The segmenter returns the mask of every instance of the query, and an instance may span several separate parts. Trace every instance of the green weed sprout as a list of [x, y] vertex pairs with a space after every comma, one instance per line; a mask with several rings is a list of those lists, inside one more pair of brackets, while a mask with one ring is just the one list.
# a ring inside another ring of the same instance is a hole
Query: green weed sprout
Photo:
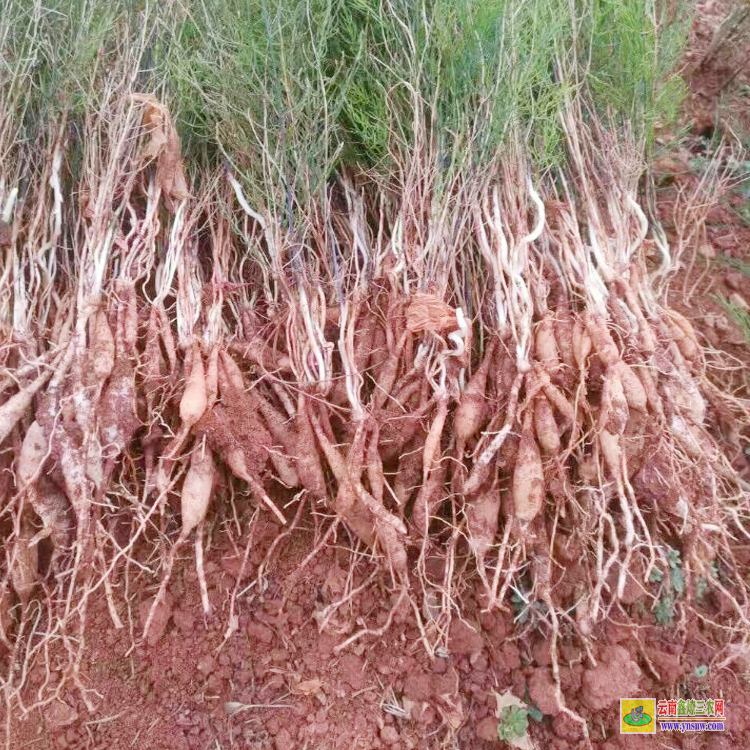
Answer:
[[526, 733], [528, 729], [528, 710], [516, 706], [505, 706], [502, 710], [498, 727], [498, 736], [501, 741], [508, 742], [523, 737]]

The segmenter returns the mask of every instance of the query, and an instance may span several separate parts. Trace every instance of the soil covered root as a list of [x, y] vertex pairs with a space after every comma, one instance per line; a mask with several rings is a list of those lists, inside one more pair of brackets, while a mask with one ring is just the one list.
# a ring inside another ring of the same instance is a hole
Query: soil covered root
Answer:
[[[690, 606], [699, 579], [741, 619], [746, 617], [747, 583], [737, 556], [737, 540], [747, 540], [747, 491], [728, 466], [712, 428], [701, 359], [685, 322], [659, 307], [636, 273], [610, 283], [620, 301], [578, 297], [544, 265], [524, 309], [502, 329], [479, 307], [472, 325], [436, 293], [364, 292], [344, 310], [308, 300], [311, 331], [332, 345], [328, 349], [283, 335], [306, 314], [290, 296], [271, 312], [254, 311], [241, 337], [186, 324], [183, 308], [147, 297], [145, 286], [127, 278], [112, 280], [111, 300], [94, 303], [55, 353], [7, 360], [21, 375], [3, 384], [0, 431], [8, 485], [3, 597], [26, 611], [35, 599], [62, 602], [53, 613], [67, 638], [77, 616], [82, 621], [90, 592], [104, 589], [115, 626], [130, 615], [121, 593], [132, 578], [146, 576], [155, 589], [142, 636], [153, 639], [178, 556], [192, 536], [203, 609], [212, 608], [203, 563], [203, 546], [228, 526], [242, 529], [248, 501], [276, 522], [281, 539], [304, 503], [335, 517], [411, 602], [430, 651], [444, 643], [445, 629], [464, 586], [479, 583], [486, 608], [514, 608], [553, 634], [564, 625], [587, 637], [614, 607], [638, 601], [659, 614], [665, 579], [678, 568], [692, 590], [669, 591], [674, 607]], [[18, 616], [3, 626], [2, 639], [11, 645], [22, 625]]]
[[[600, 596], [622, 599], [637, 550], [647, 550], [648, 565], [638, 573], [644, 586], [679, 519], [726, 531], [730, 513], [718, 511], [710, 494], [731, 491], [731, 477], [709, 473], [716, 481], [685, 481], [685, 476], [699, 477], [719, 451], [704, 423], [706, 411], [700, 379], [684, 355], [675, 326], [662, 326], [642, 313], [634, 318], [650, 333], [634, 340], [602, 311], [581, 310], [568, 298], [552, 320], [548, 304], [535, 322], [528, 367], [520, 367], [507, 337], [491, 336], [463, 362], [448, 360], [446, 386], [436, 389], [428, 361], [413, 358], [415, 344], [428, 339], [445, 358], [452, 347], [441, 338], [449, 316], [441, 306], [432, 331], [429, 310], [384, 322], [375, 302], [363, 307], [367, 327], [354, 343], [355, 360], [365, 371], [359, 398], [368, 415], [353, 422], [348, 411], [286, 380], [269, 378], [220, 344], [206, 347], [196, 340], [177, 352], [157, 306], [141, 323], [145, 338], [132, 334], [132, 285], [123, 284], [120, 302], [110, 314], [99, 308], [91, 318], [89, 348], [40, 400], [36, 419], [13, 426], [20, 438], [15, 468], [18, 500], [24, 502], [34, 532], [29, 541], [50, 540], [56, 560], [68, 552], [75, 520], [79, 534], [88, 534], [89, 515], [118, 510], [109, 493], [116, 461], [125, 453], [131, 465], [128, 475], [116, 474], [141, 501], [151, 497], [147, 477], [158, 474], [155, 486], [162, 510], [194, 480], [196, 454], [214, 456], [217, 481], [226, 483], [232, 475], [284, 525], [288, 520], [270, 494], [302, 488], [328, 505], [399, 576], [406, 575], [409, 546], [444, 548], [457, 521], [484, 584], [502, 606], [507, 584], [507, 563], [524, 564], [513, 524], [541, 521], [555, 534], [579, 539], [597, 561], [591, 580], [610, 572], [617, 575], [614, 587], [604, 581], [594, 587], [594, 612], [601, 612]], [[152, 403], [173, 437], [165, 441], [151, 419], [143, 436], [144, 403]], [[172, 355], [182, 367], [185, 381], [169, 384], [163, 369]], [[657, 473], [645, 460], [656, 452], [663, 466]], [[89, 497], [110, 498], [94, 512]], [[137, 434], [143, 450], [129, 451]], [[550, 283], [556, 301], [562, 293]], [[277, 343], [274, 356], [286, 356]], [[72, 397], [84, 408], [71, 409]], [[632, 342], [651, 341], [648, 349]]]

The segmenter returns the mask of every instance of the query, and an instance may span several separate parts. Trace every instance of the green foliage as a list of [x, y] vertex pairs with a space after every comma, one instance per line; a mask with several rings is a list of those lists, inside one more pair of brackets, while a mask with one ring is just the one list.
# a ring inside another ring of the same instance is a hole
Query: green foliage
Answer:
[[745, 309], [723, 295], [718, 295], [714, 298], [720, 306], [724, 309], [727, 314], [739, 328], [745, 340], [750, 344], [750, 313]]
[[579, 37], [579, 56], [587, 61], [587, 81], [591, 90], [593, 103], [599, 112], [609, 114], [620, 127], [636, 127], [650, 144], [656, 125], [667, 126], [677, 118], [684, 85], [676, 69], [683, 51], [690, 22], [690, 7], [685, 1], [670, 5], [653, 0], [602, 0], [585, 5], [590, 11], [581, 15], [583, 30]]
[[[676, 603], [685, 595], [686, 589], [685, 576], [680, 551], [672, 548], [666, 548], [666, 569], [654, 568], [650, 577], [650, 582], [663, 584], [659, 593], [659, 598], [653, 609], [654, 617], [659, 624], [666, 625], [672, 623], [676, 614]], [[698, 601], [703, 597], [710, 586], [710, 579], [718, 577], [718, 567], [714, 561], [709, 566], [709, 578], [700, 575], [695, 582], [695, 597]]]
[[750, 266], [747, 262], [737, 258], [723, 254], [719, 254], [716, 259], [716, 261], [732, 269], [740, 272], [744, 275], [750, 277]]
[[348, 72], [331, 60], [329, 45], [338, 22], [341, 3], [336, 0], [226, 0], [209, 4], [196, 0], [189, 11], [175, 21], [176, 42], [165, 51], [167, 83], [172, 90], [179, 118], [192, 149], [209, 151], [215, 147], [244, 180], [251, 200], [266, 205], [290, 222], [296, 205], [304, 205], [317, 195], [337, 164], [341, 137], [340, 112]]
[[667, 548], [665, 557], [667, 565], [666, 571], [655, 567], [650, 576], [651, 582], [663, 583], [660, 597], [653, 610], [655, 618], [660, 624], [667, 624], [672, 622], [676, 614], [676, 602], [685, 594], [685, 580], [680, 551], [673, 548]]
[[45, 170], [45, 148], [38, 148], [43, 143], [48, 150], [57, 141], [62, 123], [66, 124], [65, 159], [71, 173], [76, 173], [80, 166], [81, 152], [79, 135], [87, 118], [104, 106], [111, 93], [113, 79], [117, 71], [135, 76], [140, 64], [138, 49], [144, 46], [142, 27], [149, 27], [150, 21], [138, 3], [107, 3], [102, 0], [7, 0], [0, 15], [0, 183], [11, 184], [19, 179], [4, 177], [11, 172], [17, 172], [30, 182]]
[[542, 711], [538, 707], [534, 706], [529, 706], [527, 712], [529, 717], [538, 723], [543, 722], [544, 715]]
[[[737, 182], [734, 191], [742, 200], [738, 207], [733, 209], [738, 216], [746, 225], [750, 226], [750, 160], [746, 160], [739, 163], [739, 169], [736, 175]], [[745, 268], [740, 268], [746, 275], [750, 275], [747, 264], [743, 264]]]
[[707, 580], [704, 576], [700, 576], [696, 582], [695, 593], [696, 599], [700, 600], [704, 596], [708, 589], [709, 585]]
[[572, 33], [573, 23], [566, 3], [559, 0], [532, 0], [521, 4], [498, 0], [491, 2], [446, 0], [437, 4], [435, 11], [436, 56], [431, 81], [436, 81], [434, 97], [437, 122], [441, 132], [455, 134], [457, 146], [472, 148], [478, 158], [489, 159], [512, 138], [522, 138], [531, 157], [543, 168], [560, 159], [562, 136], [558, 114], [572, 85], [560, 79], [555, 71], [557, 58]]
[[526, 733], [528, 729], [528, 711], [518, 706], [505, 706], [502, 710], [497, 730], [500, 741], [508, 742], [523, 737]]
[[570, 4], [560, 0], [530, 0], [521, 4], [505, 0], [356, 0], [341, 7], [338, 29], [328, 47], [334, 60], [351, 72], [341, 113], [348, 155], [366, 165], [392, 169], [389, 158], [408, 158], [425, 138], [437, 151], [437, 169], [450, 171], [487, 166], [502, 148], [518, 143], [539, 170], [560, 163], [565, 153], [559, 115], [566, 99], [583, 91], [590, 95], [594, 109], [639, 136], [658, 121], [666, 122], [676, 114], [680, 91], [679, 78], [671, 73], [686, 32], [684, 12], [669, 22], [651, 5], [630, 0], [580, 5], [572, 14]]
[[653, 610], [656, 621], [662, 625], [670, 624], [673, 621], [676, 614], [675, 603], [674, 598], [669, 594], [664, 594], [657, 603]]
[[710, 585], [710, 580], [718, 578], [718, 567], [715, 561], [708, 564], [710, 578], [702, 575], [698, 577], [695, 587], [695, 595], [698, 600], [702, 599]]
[[157, 94], [175, 114], [189, 162], [213, 170], [225, 162], [243, 182], [250, 201], [277, 214], [291, 230], [300, 213], [324, 200], [323, 190], [334, 174], [349, 168], [372, 170], [389, 177], [418, 158], [432, 165], [437, 184], [450, 185], [453, 178], [494, 168], [498, 155], [511, 150], [523, 155], [537, 172], [564, 166], [565, 148], [560, 115], [568, 100], [582, 98], [583, 112], [594, 113], [638, 143], [673, 112], [680, 89], [673, 71], [686, 29], [682, 11], [668, 17], [657, 0], [608, 0], [571, 3], [561, 0], [304, 0], [187, 0], [171, 3], [111, 3], [104, 0], [9, 0], [0, 19], [0, 102], [21, 134], [20, 140], [34, 141], [54, 110], [79, 119], [105, 104], [114, 69], [129, 69], [131, 88]]
[[735, 213], [742, 221], [745, 225], [750, 226], [750, 198], [746, 202], [741, 203], [739, 207], [732, 209]]

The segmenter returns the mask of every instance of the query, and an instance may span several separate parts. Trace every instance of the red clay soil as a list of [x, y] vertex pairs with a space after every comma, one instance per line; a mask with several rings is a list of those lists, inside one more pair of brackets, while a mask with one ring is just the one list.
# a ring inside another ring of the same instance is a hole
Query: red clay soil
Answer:
[[[684, 66], [688, 92], [684, 116], [689, 132], [667, 158], [657, 161], [654, 171], [657, 182], [657, 202], [661, 220], [669, 238], [674, 239], [674, 209], [680, 194], [684, 197], [694, 191], [707, 160], [716, 154], [715, 146], [723, 139], [724, 145], [717, 150], [726, 157], [721, 165], [724, 169], [731, 158], [738, 167], [727, 171], [730, 179], [713, 201], [707, 201], [705, 234], [684, 250], [681, 266], [669, 286], [667, 298], [670, 307], [679, 311], [693, 323], [701, 344], [707, 351], [706, 376], [723, 390], [744, 399], [750, 398], [750, 348], [746, 336], [718, 300], [728, 300], [746, 311], [750, 310], [750, 275], [737, 269], [737, 261], [750, 269], [750, 77], [750, 47], [746, 44], [750, 26], [745, 20], [745, 35], [733, 44], [712, 47], [713, 36], [727, 13], [728, 2], [721, 0], [710, 0], [699, 5]], [[716, 403], [711, 403], [716, 430], [738, 471], [750, 482], [750, 421], [736, 422]]]
[[[558, 710], [550, 666], [549, 643], [543, 633], [514, 626], [512, 613], [484, 614], [469, 590], [461, 598], [465, 621], [453, 619], [447, 655], [430, 660], [422, 646], [411, 609], [403, 602], [383, 637], [367, 637], [338, 652], [336, 647], [360, 627], [382, 627], [394, 600], [385, 587], [372, 584], [334, 614], [323, 631], [318, 628], [326, 606], [342, 597], [352, 554], [342, 546], [325, 547], [295, 581], [295, 571], [313, 546], [312, 532], [300, 531], [281, 548], [258, 585], [255, 574], [279, 528], [269, 519], [257, 529], [262, 539], [253, 546], [237, 604], [238, 630], [224, 643], [229, 604], [242, 558], [233, 550], [213, 548], [206, 567], [214, 613], [204, 619], [192, 557], [186, 553], [170, 584], [170, 600], [153, 632], [152, 644], [133, 646], [126, 612], [120, 612], [126, 628], [115, 631], [103, 600], [97, 599], [89, 616], [89, 640], [83, 672], [95, 710], [89, 714], [77, 690], [64, 688], [60, 699], [13, 720], [9, 747], [171, 750], [240, 750], [461, 748], [498, 749], [495, 694], [509, 691], [539, 708], [543, 720], [530, 722], [530, 734], [540, 749], [567, 750], [586, 747], [578, 724]], [[721, 750], [750, 747], [750, 702], [747, 697], [748, 663], [740, 660], [721, 668], [717, 665], [716, 631], [709, 623], [721, 624], [724, 612], [710, 593], [696, 606], [700, 616], [665, 627], [655, 624], [644, 592], [634, 590], [625, 609], [614, 611], [589, 644], [597, 666], [587, 659], [576, 636], [563, 638], [560, 649], [561, 677], [567, 706], [589, 718], [594, 745], [603, 750], [661, 747]], [[725, 698], [728, 728], [724, 734], [641, 737], [619, 737], [619, 698], [636, 696]], [[29, 706], [44, 680], [50, 688], [59, 677], [54, 667], [68, 658], [53, 642], [50, 652], [51, 673], [39, 666], [30, 675], [24, 695]], [[149, 605], [144, 592], [132, 591], [135, 644]], [[369, 567], [361, 564], [354, 573], [354, 587], [365, 581]], [[700, 665], [711, 665], [705, 679], [695, 676]]]
[[[750, 109], [747, 105], [747, 87], [750, 82], [750, 49], [747, 44], [747, 18], [741, 24], [726, 24], [722, 33], [717, 35], [723, 20], [727, 18], [731, 7], [742, 10], [742, 3], [737, 0], [708, 0], [698, 4], [696, 20], [692, 27], [689, 49], [685, 56], [683, 72], [689, 88], [689, 96], [685, 113], [695, 134], [712, 135], [717, 126], [729, 126], [736, 130], [750, 132]], [[717, 45], [714, 39], [727, 39], [727, 43]], [[739, 28], [744, 28], [744, 34], [730, 34]]]

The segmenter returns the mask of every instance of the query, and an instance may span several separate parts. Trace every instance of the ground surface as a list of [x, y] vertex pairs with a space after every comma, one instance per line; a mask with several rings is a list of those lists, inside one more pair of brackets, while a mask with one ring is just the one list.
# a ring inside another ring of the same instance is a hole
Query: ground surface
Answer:
[[[169, 588], [170, 604], [160, 614], [148, 644], [140, 644], [139, 635], [154, 583], [125, 592], [133, 610], [119, 613], [126, 627], [115, 630], [104, 599], [95, 596], [90, 605], [88, 642], [82, 669], [95, 711], [89, 713], [76, 690], [65, 688], [56, 701], [31, 709], [40, 686], [52, 687], [60, 676], [54, 667], [68, 658], [60, 644], [50, 644], [51, 673], [39, 666], [29, 676], [24, 698], [28, 713], [13, 717], [7, 748], [142, 748], [146, 750], [316, 750], [388, 748], [497, 748], [496, 696], [509, 691], [539, 708], [541, 720], [530, 722], [530, 734], [540, 749], [567, 750], [585, 747], [578, 724], [560, 711], [555, 700], [548, 640], [532, 623], [514, 623], [514, 611], [483, 614], [467, 577], [467, 589], [458, 592], [464, 620], [453, 619], [446, 654], [428, 658], [407, 601], [401, 602], [383, 635], [368, 635], [342, 649], [336, 648], [361, 628], [382, 629], [394, 604], [385, 576], [373, 580], [346, 604], [331, 608], [347, 591], [365, 583], [372, 570], [364, 559], [353, 567], [349, 539], [341, 535], [299, 569], [331, 521], [305, 509], [297, 531], [269, 552], [279, 527], [259, 516], [252, 527], [253, 541], [243, 576], [239, 575], [249, 528], [247, 517], [212, 532], [214, 541], [205, 554], [213, 613], [204, 618], [190, 547], [185, 547]], [[711, 592], [694, 603], [695, 614], [679, 615], [666, 626], [655, 622], [649, 592], [633, 588], [627, 604], [591, 635], [592, 667], [577, 638], [564, 637], [560, 647], [561, 678], [567, 706], [588, 718], [594, 745], [603, 750], [659, 747], [722, 750], [750, 747], [750, 664], [717, 647], [726, 638], [718, 628], [729, 616]], [[706, 237], [686, 252], [686, 268], [670, 283], [670, 303], [692, 318], [710, 351], [707, 363], [722, 366], [707, 375], [747, 397], [750, 351], [738, 328], [713, 295], [750, 300], [750, 280], [721, 259], [750, 260], [750, 222], [742, 219], [744, 196], [736, 191], [725, 194], [709, 212]], [[693, 121], [689, 137], [666, 165], [658, 199], [668, 232], [678, 194], [697, 185], [707, 136], [712, 135], [727, 64], [720, 56], [709, 67], [696, 68], [720, 9], [709, 6], [696, 27], [689, 71], [692, 92], [686, 118]], [[728, 720], [725, 734], [619, 738], [619, 697], [724, 697]], [[722, 425], [737, 468], [748, 473], [747, 425]], [[232, 592], [236, 590], [237, 630], [225, 641]], [[731, 83], [735, 92], [748, 82], [743, 72]], [[577, 560], [571, 551], [566, 586]], [[750, 571], [750, 548], [744, 551]], [[286, 508], [291, 519], [297, 506]]]
[[[157, 750], [343, 749], [456, 747], [481, 749], [496, 747], [495, 692], [525, 696], [545, 714], [542, 721], [530, 725], [539, 747], [563, 750], [584, 747], [577, 724], [556, 711], [547, 640], [539, 631], [519, 636], [511, 613], [483, 614], [469, 591], [461, 596], [467, 620], [452, 622], [448, 657], [427, 658], [410, 609], [402, 604], [384, 637], [368, 637], [339, 652], [336, 647], [362, 626], [381, 627], [392, 602], [387, 590], [371, 586], [332, 616], [321, 634], [318, 625], [327, 615], [326, 606], [342, 597], [351, 558], [349, 552], [330, 545], [295, 580], [295, 571], [312, 547], [313, 531], [297, 533], [259, 583], [255, 575], [278, 528], [259, 522], [238, 601], [239, 629], [222, 645], [229, 614], [229, 602], [244, 550], [212, 549], [208, 565], [214, 614], [204, 620], [192, 559], [186, 558], [170, 588], [172, 602], [155, 633], [154, 644], [133, 647], [128, 628], [116, 632], [102, 600], [92, 612], [86, 670], [96, 711], [90, 716], [72, 691], [18, 723], [11, 747], [130, 748]], [[633, 604], [629, 617], [614, 615], [591, 641], [599, 666], [586, 667], [579, 645], [573, 640], [561, 646], [562, 681], [568, 705], [592, 719], [595, 746], [610, 750], [656, 746], [635, 738], [617, 741], [619, 698], [632, 692], [648, 696], [724, 696], [728, 704], [728, 730], [725, 736], [672, 738], [669, 747], [726, 749], [750, 746], [747, 688], [734, 667], [710, 672], [703, 681], [694, 676], [696, 667], [713, 662], [712, 633], [697, 619], [657, 627], [650, 612]], [[722, 614], [710, 599], [700, 609], [707, 617], [721, 622]], [[30, 677], [33, 685], [48, 677], [42, 668]], [[454, 745], [446, 741], [451, 726], [457, 728]], [[134, 626], [139, 627], [139, 613], [133, 612]], [[367, 574], [361, 565], [354, 578]]]

